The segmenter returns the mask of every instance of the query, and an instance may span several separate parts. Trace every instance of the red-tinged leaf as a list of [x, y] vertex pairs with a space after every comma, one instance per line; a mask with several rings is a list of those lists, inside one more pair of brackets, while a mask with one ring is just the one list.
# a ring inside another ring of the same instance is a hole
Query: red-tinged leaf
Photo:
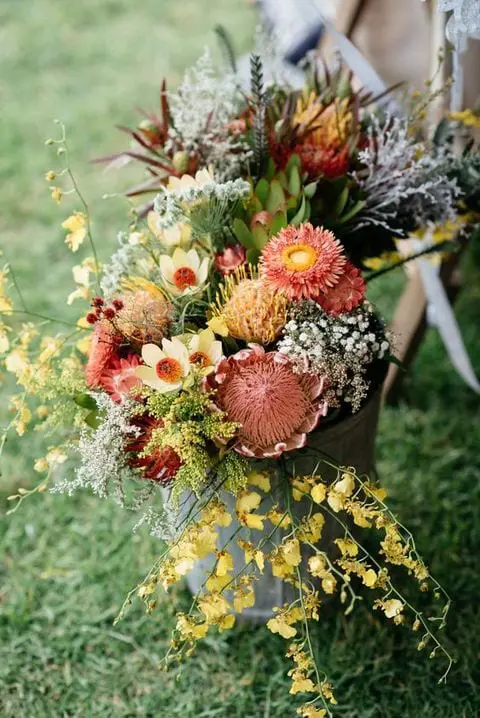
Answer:
[[126, 195], [131, 197], [150, 192], [160, 188], [162, 185], [161, 177], [156, 175], [148, 180], [129, 189], [126, 193]]
[[120, 125], [116, 125], [117, 129], [127, 134], [137, 141], [138, 143], [148, 151], [151, 152], [157, 156], [159, 156], [159, 152], [152, 146], [145, 141], [139, 133], [132, 129], [125, 126]]
[[163, 123], [167, 127], [171, 124], [171, 119], [168, 99], [166, 79], [163, 79], [161, 87], [160, 98], [160, 102], [161, 106]]
[[90, 161], [92, 164], [101, 164], [111, 162], [122, 157], [126, 156], [126, 152], [117, 152], [119, 153], [115, 153], [108, 155], [102, 156], [94, 159]]
[[142, 155], [138, 153], [128, 151], [120, 154], [128, 156], [139, 161], [151, 166], [157, 167], [164, 170], [170, 174], [175, 174], [173, 167], [159, 161], [153, 158]]

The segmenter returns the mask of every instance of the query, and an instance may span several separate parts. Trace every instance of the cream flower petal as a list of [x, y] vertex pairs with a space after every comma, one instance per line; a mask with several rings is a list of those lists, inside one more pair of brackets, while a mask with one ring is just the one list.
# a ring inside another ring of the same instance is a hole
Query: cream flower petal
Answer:
[[195, 178], [196, 184], [201, 186], [209, 183], [213, 182], [214, 178], [210, 173], [208, 169], [205, 168], [196, 172]]
[[153, 344], [147, 344], [142, 347], [142, 357], [145, 363], [151, 367], [155, 367], [158, 362], [165, 357], [164, 352], [157, 345]]
[[187, 254], [181, 247], [177, 247], [174, 252], [172, 256], [173, 265], [174, 267], [174, 271], [180, 267], [189, 266], [189, 263]]
[[180, 339], [175, 337], [171, 340], [163, 339], [162, 345], [166, 355], [175, 359], [179, 362], [182, 368], [184, 377], [188, 374], [190, 370], [189, 357], [187, 349]]
[[181, 230], [179, 225], [174, 225], [174, 226], [163, 229], [163, 234], [160, 238], [160, 241], [165, 245], [171, 247], [177, 245], [182, 241]]
[[161, 393], [168, 393], [166, 392], [177, 390], [181, 388], [181, 382], [175, 383], [170, 383], [164, 382], [158, 379], [156, 385], [152, 388], [154, 388]]
[[208, 258], [205, 258], [202, 262], [198, 270], [197, 275], [197, 282], [199, 285], [204, 284], [208, 276], [208, 272], [209, 262]]
[[204, 329], [195, 337], [198, 339], [197, 344], [196, 351], [200, 351], [208, 354], [213, 341], [214, 343], [215, 336], [211, 329]]
[[209, 354], [212, 361], [212, 364], [216, 364], [222, 358], [223, 354], [223, 350], [222, 343], [216, 340], [212, 343]]
[[175, 270], [174, 263], [172, 260], [172, 258], [165, 254], [160, 256], [159, 265], [160, 263], [160, 270], [163, 278], [168, 282], [173, 283], [173, 275]]
[[192, 248], [186, 253], [188, 265], [189, 266], [197, 273], [198, 270], [200, 265], [200, 259], [196, 250]]
[[156, 389], [156, 385], [159, 381], [155, 371], [153, 368], [146, 366], [138, 366], [135, 370], [135, 376], [141, 379], [143, 383]]

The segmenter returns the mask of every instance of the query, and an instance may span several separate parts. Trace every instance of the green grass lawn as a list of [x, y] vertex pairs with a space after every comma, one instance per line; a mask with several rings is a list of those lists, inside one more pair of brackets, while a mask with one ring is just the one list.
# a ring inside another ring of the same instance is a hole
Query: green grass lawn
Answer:
[[[283, 640], [260, 627], [246, 627], [206, 640], [178, 677], [158, 670], [173, 621], [173, 603], [164, 599], [153, 618], [146, 618], [137, 604], [115, 628], [112, 623], [126, 593], [155, 559], [159, 543], [144, 533], [130, 534], [135, 519], [114, 505], [81, 494], [73, 499], [46, 494], [29, 499], [15, 515], [1, 518], [2, 579], [0, 586], [0, 718], [168, 716], [187, 718], [293, 718], [298, 701], [290, 696]], [[218, 21], [234, 32], [239, 50], [247, 49], [256, 17], [246, 0], [171, 0], [84, 0], [80, 3], [53, 0], [0, 2], [2, 93], [0, 172], [0, 242], [6, 258], [14, 264], [27, 301], [37, 310], [68, 313], [63, 301], [73, 287], [60, 223], [75, 205], [68, 200], [58, 208], [51, 200], [42, 174], [54, 163], [54, 154], [42, 141], [57, 130], [51, 121], [57, 116], [67, 124], [74, 168], [94, 215], [94, 232], [103, 257], [107, 257], [118, 229], [123, 227], [127, 204], [120, 198], [101, 201], [102, 194], [122, 189], [139, 176], [138, 169], [106, 174], [87, 160], [124, 146], [124, 138], [111, 127], [116, 123], [133, 123], [135, 106], [156, 107], [161, 76], [175, 84], [184, 69], [213, 39], [211, 29]], [[480, 533], [480, 443], [479, 402], [454, 373], [435, 332], [431, 331], [409, 378], [403, 403], [383, 411], [378, 440], [379, 471], [400, 517], [416, 534], [419, 549], [455, 601], [446, 641], [458, 659], [446, 686], [436, 685], [444, 666], [416, 651], [414, 637], [361, 608], [350, 618], [326, 614], [315, 635], [320, 661], [335, 682], [340, 703], [337, 714], [346, 718], [473, 718], [480, 714], [480, 698], [474, 690], [478, 680], [480, 617], [478, 609]], [[9, 507], [6, 498], [15, 488], [31, 486], [38, 479], [30, 465], [39, 441], [10, 441], [2, 467], [2, 514]], [[468, 286], [456, 308], [470, 353], [480, 374], [479, 274], [467, 266]], [[381, 308], [388, 314], [402, 281], [400, 277], [372, 289]]]

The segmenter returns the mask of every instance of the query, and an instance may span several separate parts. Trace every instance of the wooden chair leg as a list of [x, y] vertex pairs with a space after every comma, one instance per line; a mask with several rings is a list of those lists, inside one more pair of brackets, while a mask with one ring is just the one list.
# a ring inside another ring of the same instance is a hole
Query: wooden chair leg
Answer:
[[[427, 314], [427, 304], [419, 272], [414, 269], [406, 288], [400, 299], [393, 319], [390, 328], [397, 340], [395, 353], [407, 370], [412, 364], [421, 345], [428, 327]], [[446, 261], [441, 270], [441, 279], [452, 306], [461, 291], [461, 279], [457, 256]], [[391, 364], [385, 381], [383, 395], [384, 401], [391, 403], [396, 402], [401, 394], [403, 381], [406, 372], [399, 367]]]

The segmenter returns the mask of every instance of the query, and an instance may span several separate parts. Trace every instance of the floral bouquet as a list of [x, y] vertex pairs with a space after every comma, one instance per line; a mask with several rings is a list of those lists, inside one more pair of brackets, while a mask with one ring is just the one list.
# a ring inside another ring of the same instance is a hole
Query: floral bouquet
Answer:
[[[118, 249], [102, 267], [98, 258], [88, 211], [69, 166], [65, 135], [48, 141], [66, 161], [65, 169], [49, 171], [47, 181], [71, 182], [83, 207], [64, 221], [67, 245], [73, 252], [90, 243], [91, 255], [72, 268], [76, 287], [67, 302], [84, 301], [80, 319], [65, 334], [47, 335], [30, 322], [12, 329], [2, 324], [1, 340], [6, 370], [15, 374], [19, 391], [11, 398], [12, 426], [21, 435], [31, 422], [60, 439], [35, 466], [47, 475], [32, 492], [23, 490], [13, 497], [16, 509], [28, 494], [48, 488], [69, 493], [86, 487], [99, 497], [111, 496], [138, 515], [137, 527], [145, 523], [161, 541], [158, 561], [125, 601], [140, 596], [150, 613], [156, 606], [156, 594], [187, 578], [194, 595], [189, 612], [178, 612], [167, 662], [184, 658], [207, 633], [231, 629], [238, 617], [256, 618], [286, 639], [293, 695], [304, 695], [297, 712], [306, 718], [330, 716], [335, 701], [332, 684], [317, 664], [312, 624], [319, 620], [322, 604], [336, 595], [347, 614], [353, 609], [361, 587], [371, 593], [373, 607], [393, 622], [421, 632], [419, 650], [428, 645], [431, 657], [443, 653], [452, 664], [433, 627], [443, 628], [450, 601], [417, 554], [413, 538], [388, 509], [384, 493], [348, 453], [363, 414], [376, 406], [387, 362], [392, 359], [391, 341], [383, 322], [366, 298], [366, 283], [347, 251], [350, 228], [389, 226], [402, 206], [410, 220], [453, 210], [457, 184], [446, 175], [426, 173], [422, 184], [410, 169], [397, 175], [403, 189], [392, 195], [395, 206], [379, 198], [386, 179], [381, 169], [377, 178], [372, 147], [389, 146], [398, 158], [411, 143], [393, 120], [385, 127], [373, 119], [366, 127], [358, 95], [333, 100], [318, 110], [314, 94], [294, 98], [279, 89], [269, 103], [262, 87], [258, 57], [252, 60], [252, 94], [236, 119], [238, 89], [233, 78], [228, 102], [224, 82], [218, 89], [204, 60], [187, 79], [167, 112], [161, 163], [168, 168], [148, 216], [137, 213], [128, 232], [120, 233]], [[402, 572], [441, 601], [428, 617], [401, 594]], [[14, 275], [6, 266], [2, 275], [2, 314], [14, 318], [16, 311], [6, 291]], [[329, 432], [343, 427], [342, 442], [335, 444]], [[72, 190], [63, 186], [51, 190], [57, 200]], [[210, 101], [207, 126], [201, 112]], [[193, 101], [186, 87], [198, 93], [199, 103]], [[331, 228], [343, 228], [342, 243]], [[375, 202], [366, 187], [376, 186]]]
[[[471, 111], [450, 113], [431, 131], [425, 129], [425, 121], [446, 87], [434, 91], [428, 82], [424, 93], [393, 95], [394, 88], [378, 98], [364, 89], [355, 89], [353, 75], [340, 61], [330, 70], [314, 54], [305, 59], [305, 88], [291, 89], [268, 50], [251, 58], [251, 91], [245, 94], [234, 71], [236, 67], [228, 37], [222, 34], [232, 63], [232, 72], [217, 72], [208, 52], [190, 69], [176, 92], [167, 92], [165, 80], [161, 88], [161, 115], [147, 114], [136, 129], [120, 128], [131, 137], [132, 148], [97, 160], [117, 165], [134, 160], [145, 165], [149, 179], [126, 192], [132, 198], [158, 191], [173, 177], [212, 167], [217, 178], [230, 180], [240, 177], [256, 182], [253, 195], [235, 226], [236, 239], [248, 250], [260, 252], [268, 238], [288, 223], [306, 221], [330, 230], [341, 242], [349, 259], [361, 269], [396, 266], [403, 254], [400, 241], [416, 233], [422, 237], [427, 229], [437, 244], [471, 233], [478, 224], [480, 213], [480, 156], [470, 135], [471, 129], [480, 126], [480, 118]], [[271, 81], [267, 86], [263, 79], [264, 66]], [[465, 147], [464, 153], [457, 153], [459, 140]], [[145, 212], [152, 207], [151, 202], [144, 206]]]

